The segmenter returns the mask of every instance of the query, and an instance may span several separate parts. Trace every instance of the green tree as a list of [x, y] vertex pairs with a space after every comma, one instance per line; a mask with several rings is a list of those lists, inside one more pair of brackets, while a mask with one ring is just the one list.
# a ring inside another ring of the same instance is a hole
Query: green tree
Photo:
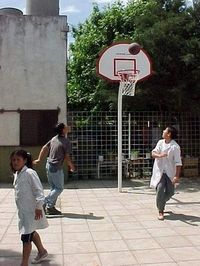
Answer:
[[68, 106], [70, 110], [113, 110], [117, 109], [117, 104], [118, 84], [108, 82], [98, 77], [96, 71], [97, 62], [99, 55], [106, 47], [115, 42], [136, 40], [149, 54], [153, 63], [153, 76], [142, 82], [137, 84], [135, 97], [123, 96], [123, 110], [130, 110], [193, 111], [199, 111], [200, 85], [200, 24], [199, 20], [200, 14], [200, 4], [195, 2], [195, 8], [187, 8], [182, 0], [165, 1], [157, 0], [144, 1], [139, 0], [137, 1], [129, 1], [126, 6], [119, 1], [100, 10], [97, 4], [93, 4], [93, 11], [87, 20], [72, 30], [75, 41], [70, 47], [70, 54], [68, 62]]

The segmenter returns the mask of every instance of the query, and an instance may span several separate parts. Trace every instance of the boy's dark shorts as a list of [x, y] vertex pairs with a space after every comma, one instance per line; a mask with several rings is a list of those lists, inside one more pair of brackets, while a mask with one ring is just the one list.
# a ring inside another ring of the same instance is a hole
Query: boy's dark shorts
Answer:
[[21, 237], [21, 241], [24, 243], [28, 243], [33, 241], [33, 235], [35, 231], [29, 234], [22, 234]]

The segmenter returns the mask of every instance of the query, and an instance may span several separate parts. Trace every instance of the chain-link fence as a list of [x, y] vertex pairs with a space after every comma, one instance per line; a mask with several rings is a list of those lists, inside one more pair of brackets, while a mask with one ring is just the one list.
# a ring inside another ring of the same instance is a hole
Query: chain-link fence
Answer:
[[[68, 112], [68, 124], [70, 127], [70, 133], [67, 135], [72, 142], [72, 158], [76, 166], [77, 171], [76, 174], [78, 178], [96, 178], [100, 175], [107, 178], [112, 177], [117, 177], [117, 163], [118, 141], [117, 112]], [[162, 136], [163, 129], [169, 125], [175, 126], [179, 131], [179, 135], [177, 141], [181, 147], [182, 157], [199, 157], [200, 153], [199, 137], [200, 127], [200, 116], [189, 113], [170, 113], [148, 112], [136, 112], [128, 113], [124, 112], [122, 115], [122, 151], [124, 159], [129, 159], [132, 153], [137, 153], [137, 157], [145, 158]], [[146, 161], [141, 161], [144, 174], [146, 171], [149, 174], [152, 163], [150, 159], [147, 166]], [[109, 163], [100, 169], [99, 168], [99, 163], [103, 158], [103, 161]], [[99, 173], [100, 170], [104, 172]]]

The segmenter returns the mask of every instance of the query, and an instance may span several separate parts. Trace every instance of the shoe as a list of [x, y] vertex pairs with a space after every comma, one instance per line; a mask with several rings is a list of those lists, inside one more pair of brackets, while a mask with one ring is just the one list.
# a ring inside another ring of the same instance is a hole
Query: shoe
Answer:
[[164, 220], [164, 212], [160, 211], [159, 210], [158, 219], [159, 220]]
[[46, 208], [46, 214], [49, 215], [61, 215], [62, 213], [63, 212], [59, 211], [54, 207], [50, 208]]
[[48, 253], [46, 250], [44, 254], [40, 254], [39, 251], [37, 255], [31, 262], [33, 264], [37, 264], [41, 262], [48, 254]]

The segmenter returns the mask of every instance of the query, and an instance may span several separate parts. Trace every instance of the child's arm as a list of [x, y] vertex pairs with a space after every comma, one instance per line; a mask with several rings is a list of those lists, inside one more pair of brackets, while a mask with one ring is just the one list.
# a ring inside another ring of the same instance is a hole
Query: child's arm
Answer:
[[68, 155], [65, 155], [65, 159], [67, 163], [70, 168], [70, 171], [73, 172], [75, 171], [75, 167], [71, 160], [71, 159], [70, 155], [66, 154]]
[[152, 157], [155, 158], [162, 158], [167, 157], [167, 153], [163, 153], [159, 154], [154, 151], [152, 151]]
[[173, 185], [174, 184], [179, 182], [179, 177], [181, 169], [181, 165], [177, 165], [176, 167], [176, 171], [175, 176], [172, 181]]
[[28, 180], [29, 180], [30, 185], [35, 196], [36, 205], [35, 208], [35, 218], [36, 220], [41, 218], [42, 216], [42, 210], [44, 202], [44, 193], [42, 184], [37, 173], [37, 172], [32, 169], [28, 168], [26, 171], [29, 176]]
[[163, 143], [159, 140], [156, 145], [156, 147], [152, 150], [151, 154], [153, 158], [162, 158], [167, 157], [167, 152], [162, 152], [161, 154], [161, 143]]
[[38, 159], [34, 160], [33, 163], [34, 164], [38, 164], [44, 156], [47, 151], [48, 151], [49, 147], [46, 145], [44, 145], [41, 150], [39, 154]]

